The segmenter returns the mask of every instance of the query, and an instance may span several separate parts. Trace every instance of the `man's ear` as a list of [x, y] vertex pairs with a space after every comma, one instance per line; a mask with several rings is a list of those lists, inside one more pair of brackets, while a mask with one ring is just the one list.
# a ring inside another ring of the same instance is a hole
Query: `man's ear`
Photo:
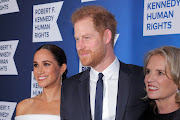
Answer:
[[109, 44], [111, 42], [112, 34], [112, 33], [110, 29], [106, 29], [104, 32], [104, 39], [106, 44]]

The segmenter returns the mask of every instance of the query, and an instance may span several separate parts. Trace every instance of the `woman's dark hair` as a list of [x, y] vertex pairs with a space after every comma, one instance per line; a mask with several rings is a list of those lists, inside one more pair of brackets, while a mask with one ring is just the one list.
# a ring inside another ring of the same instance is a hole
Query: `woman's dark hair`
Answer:
[[[62, 66], [62, 64], [66, 64], [67, 66], [67, 59], [64, 51], [59, 47], [55, 45], [50, 44], [46, 44], [42, 46], [37, 49], [36, 52], [42, 49], [46, 49], [50, 51], [54, 57], [57, 62], [59, 66]], [[66, 69], [62, 76], [62, 80], [66, 79], [67, 78], [66, 73], [67, 75], [67, 69]]]

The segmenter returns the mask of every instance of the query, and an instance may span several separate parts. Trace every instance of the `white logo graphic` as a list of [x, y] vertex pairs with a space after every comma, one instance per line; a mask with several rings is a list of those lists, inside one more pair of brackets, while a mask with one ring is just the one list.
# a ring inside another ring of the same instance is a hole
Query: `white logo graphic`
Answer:
[[88, 66], [83, 66], [80, 61], [79, 59], [79, 73], [84, 71], [88, 69], [90, 67]]
[[10, 41], [0, 42], [0, 75], [18, 75], [16, 67], [14, 61], [13, 57], [17, 47], [17, 45], [19, 41], [17, 40], [12, 40], [14, 41]]
[[180, 32], [180, 13], [179, 15], [180, 7], [180, 1], [178, 0], [144, 0], [144, 19], [143, 32], [143, 36], [156, 35], [174, 34], [179, 34]]
[[57, 24], [57, 20], [61, 9], [63, 4], [63, 1], [59, 2], [49, 3], [48, 4], [34, 5], [33, 8], [33, 42], [47, 42], [58, 41], [62, 41], [62, 38]]
[[119, 34], [115, 34], [114, 42], [114, 46], [115, 45], [119, 36]]
[[6, 102], [0, 101], [0, 120], [11, 120], [13, 113], [15, 109], [15, 107], [17, 103], [15, 102]]
[[81, 2], [86, 2], [95, 1], [97, 0], [81, 0]]
[[0, 0], [0, 15], [3, 14], [11, 13], [15, 12], [19, 12], [19, 10], [18, 5], [16, 0]]
[[31, 80], [31, 98], [36, 96], [40, 94], [42, 92], [43, 88], [41, 86], [40, 88], [35, 78], [34, 79], [34, 75], [32, 71]]

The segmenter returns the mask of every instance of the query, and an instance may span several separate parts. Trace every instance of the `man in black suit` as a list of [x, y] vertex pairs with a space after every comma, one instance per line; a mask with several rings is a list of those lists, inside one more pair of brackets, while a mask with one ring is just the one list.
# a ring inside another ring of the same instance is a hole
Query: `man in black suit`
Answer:
[[[90, 69], [73, 76], [63, 81], [62, 89], [61, 106], [61, 119], [76, 120], [140, 120], [144, 113], [147, 108], [147, 106], [143, 100], [140, 99], [145, 96], [144, 85], [144, 77], [142, 68], [138, 66], [123, 63], [117, 59], [114, 53], [114, 39], [116, 31], [117, 23], [114, 16], [104, 8], [99, 6], [85, 6], [74, 12], [71, 18], [72, 22], [74, 26], [74, 36], [76, 40], [76, 48], [82, 65], [86, 66], [90, 66]], [[98, 78], [98, 73], [102, 74], [100, 78]]]

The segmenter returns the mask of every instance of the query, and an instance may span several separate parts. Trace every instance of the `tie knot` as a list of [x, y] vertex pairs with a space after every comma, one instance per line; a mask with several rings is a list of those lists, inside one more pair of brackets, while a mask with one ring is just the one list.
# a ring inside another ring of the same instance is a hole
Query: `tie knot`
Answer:
[[98, 75], [100, 80], [101, 78], [102, 80], [103, 75], [104, 74], [100, 73]]

